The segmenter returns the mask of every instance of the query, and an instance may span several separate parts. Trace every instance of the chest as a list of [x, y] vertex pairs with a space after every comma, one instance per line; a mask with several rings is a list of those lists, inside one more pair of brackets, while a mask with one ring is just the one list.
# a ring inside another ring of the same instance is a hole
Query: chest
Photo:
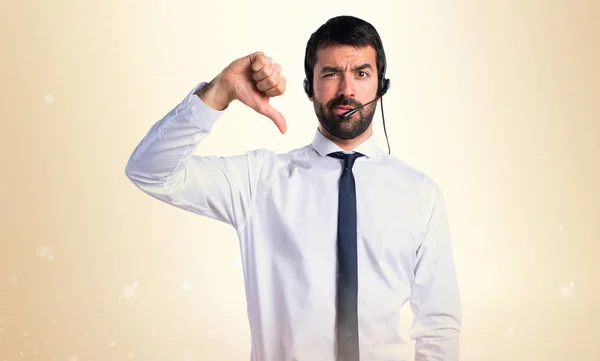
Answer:
[[[336, 260], [340, 170], [303, 168], [288, 168], [272, 174], [266, 186], [260, 188], [256, 194], [257, 210], [263, 214], [260, 227], [269, 230], [265, 233], [273, 236], [270, 242], [279, 250], [293, 249], [294, 253], [289, 256], [312, 259], [316, 262], [331, 262]], [[421, 205], [421, 200], [415, 188], [399, 177], [388, 177], [371, 169], [354, 169], [357, 227], [357, 249], [360, 260], [375, 267], [378, 262], [381, 266], [394, 267], [409, 264], [412, 260], [425, 229], [426, 222]]]

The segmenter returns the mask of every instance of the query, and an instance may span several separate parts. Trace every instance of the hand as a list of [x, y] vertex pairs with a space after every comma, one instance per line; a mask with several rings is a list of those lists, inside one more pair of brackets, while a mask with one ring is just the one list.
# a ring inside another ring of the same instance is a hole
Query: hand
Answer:
[[273, 62], [272, 58], [268, 57], [262, 52], [256, 52], [241, 58], [237, 59], [222, 71], [216, 79], [221, 83], [221, 89], [227, 89], [230, 95], [231, 100], [237, 99], [259, 113], [266, 116], [272, 120], [283, 135], [287, 128], [285, 119], [281, 113], [273, 108], [269, 102], [270, 98], [281, 95], [285, 92], [286, 84], [286, 78], [281, 75], [281, 66]]

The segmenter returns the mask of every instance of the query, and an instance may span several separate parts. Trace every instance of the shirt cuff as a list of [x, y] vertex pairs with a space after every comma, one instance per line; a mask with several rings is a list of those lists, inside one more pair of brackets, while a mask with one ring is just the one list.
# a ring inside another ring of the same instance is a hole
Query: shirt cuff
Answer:
[[188, 121], [193, 125], [205, 131], [210, 131], [216, 122], [224, 113], [226, 109], [221, 110], [217, 110], [204, 103], [200, 97], [194, 93], [208, 84], [207, 82], [201, 82], [190, 91], [180, 105], [179, 109]]

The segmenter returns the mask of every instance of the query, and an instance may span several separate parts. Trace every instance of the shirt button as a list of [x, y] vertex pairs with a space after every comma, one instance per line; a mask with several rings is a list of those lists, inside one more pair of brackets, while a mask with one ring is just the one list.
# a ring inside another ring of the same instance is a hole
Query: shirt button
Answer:
[[195, 106], [192, 106], [191, 108], [191, 112], [194, 113], [196, 113], [197, 109]]

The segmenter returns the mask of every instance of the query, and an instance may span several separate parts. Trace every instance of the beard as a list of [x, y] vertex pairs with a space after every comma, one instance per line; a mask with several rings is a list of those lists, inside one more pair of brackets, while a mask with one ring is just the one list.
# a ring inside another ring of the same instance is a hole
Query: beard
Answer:
[[338, 139], [352, 139], [357, 137], [364, 133], [368, 128], [372, 121], [374, 113], [376, 109], [376, 102], [362, 108], [347, 119], [342, 118], [341, 114], [336, 114], [332, 109], [337, 106], [350, 106], [354, 108], [363, 104], [351, 98], [332, 98], [325, 106], [314, 98], [313, 105], [319, 122], [325, 130]]

